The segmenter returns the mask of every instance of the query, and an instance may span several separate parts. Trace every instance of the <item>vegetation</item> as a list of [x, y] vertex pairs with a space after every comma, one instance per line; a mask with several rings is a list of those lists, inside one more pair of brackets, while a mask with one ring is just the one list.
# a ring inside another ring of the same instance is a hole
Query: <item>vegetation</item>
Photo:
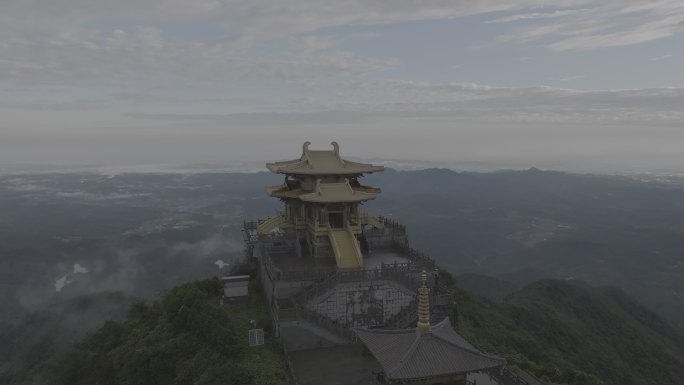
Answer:
[[367, 203], [366, 210], [388, 216], [406, 225], [412, 246], [435, 258], [442, 267], [453, 272], [482, 274], [502, 279], [521, 287], [543, 278], [565, 279], [578, 278], [595, 285], [608, 285], [620, 287], [640, 302], [684, 327], [684, 301], [680, 300], [684, 288], [682, 251], [684, 247], [684, 179], [649, 179], [639, 180], [627, 177], [571, 174], [539, 170], [474, 173], [434, 169], [411, 172], [394, 172], [389, 170], [368, 176], [366, 184], [383, 187], [382, 197]]
[[527, 370], [549, 383], [579, 385], [604, 384], [608, 385], [667, 384], [680, 384], [684, 382], [684, 334], [626, 295], [620, 289], [591, 287], [579, 281], [540, 280], [505, 298], [501, 304], [483, 298], [458, 288], [449, 273], [442, 273], [440, 278], [452, 288], [458, 303], [458, 319], [461, 332], [484, 350], [504, 356], [516, 367]]
[[[591, 385], [681, 384], [684, 380], [684, 334], [617, 289], [591, 287], [579, 281], [541, 280], [518, 291], [498, 302], [486, 299], [459, 288], [450, 274], [441, 271], [440, 281], [452, 289], [458, 304], [458, 322], [461, 333], [485, 351], [506, 357], [512, 367], [530, 371], [548, 384]], [[89, 335], [68, 352], [61, 351], [49, 359], [40, 354], [45, 344], [26, 345], [25, 357], [34, 357], [36, 362], [21, 375], [0, 377], [13, 384], [96, 384], [282, 384], [287, 374], [276, 340], [268, 335], [270, 328], [266, 305], [257, 282], [252, 282], [250, 298], [246, 302], [219, 304], [220, 283], [216, 278], [190, 283], [174, 288], [160, 300], [152, 303], [134, 302], [124, 320], [107, 322], [101, 329]], [[265, 328], [267, 345], [259, 347], [247, 347], [247, 336], [250, 320]], [[73, 306], [80, 308], [93, 301], [78, 300]]]
[[72, 348], [75, 341], [82, 339], [88, 332], [95, 331], [107, 321], [122, 319], [134, 299], [119, 292], [100, 292], [77, 297], [49, 305], [11, 321], [0, 321], [0, 380], [0, 384], [42, 384], [46, 383], [40, 377], [47, 362], [56, 357], [60, 357]]
[[[245, 347], [250, 318], [268, 329], [266, 307], [254, 286], [249, 302], [219, 307], [215, 284], [207, 281], [179, 286], [155, 303], [135, 303], [126, 319], [122, 318], [131, 296], [150, 298], [180, 283], [215, 274], [217, 254], [229, 262], [243, 254], [239, 229], [245, 217], [264, 218], [278, 208], [280, 203], [258, 192], [263, 185], [278, 183], [276, 175], [259, 174], [134, 175], [107, 176], [91, 174], [0, 176], [0, 284], [0, 384], [213, 383], [229, 377], [233, 383], [280, 383], [285, 373], [277, 346]], [[682, 251], [684, 247], [683, 181], [642, 181], [619, 177], [564, 174], [537, 170], [480, 174], [433, 170], [398, 172], [388, 171], [369, 176], [367, 184], [383, 187], [383, 198], [368, 202], [367, 210], [397, 219], [407, 225], [413, 246], [426, 252], [450, 271], [482, 273], [498, 279], [482, 282], [472, 277], [459, 277], [460, 285], [496, 299], [492, 302], [453, 286], [459, 305], [459, 321], [462, 332], [485, 350], [505, 356], [513, 364], [557, 384], [684, 384], [684, 346], [681, 333], [617, 289], [592, 288], [574, 281], [537, 281], [543, 277], [580, 277], [591, 283], [617, 285], [660, 314], [684, 326]], [[65, 353], [85, 330], [94, 330], [111, 318], [119, 317]], [[54, 279], [67, 273], [74, 282], [57, 294]], [[75, 297], [110, 290], [124, 290], [126, 298], [109, 295]], [[88, 274], [70, 274], [75, 262], [89, 269]]]
[[88, 336], [68, 354], [52, 363], [46, 378], [54, 385], [95, 384], [108, 385], [194, 384], [198, 385], [227, 384], [281, 384], [285, 376], [285, 367], [277, 346], [272, 338], [266, 338], [272, 343], [259, 347], [247, 347], [247, 331], [250, 327], [250, 319], [254, 319], [261, 325], [267, 325], [266, 305], [258, 294], [252, 295], [247, 303], [219, 305], [220, 281], [215, 278], [186, 284], [173, 289], [159, 301], [148, 304], [137, 302], [132, 305], [125, 320], [121, 322], [108, 322], [96, 332]]

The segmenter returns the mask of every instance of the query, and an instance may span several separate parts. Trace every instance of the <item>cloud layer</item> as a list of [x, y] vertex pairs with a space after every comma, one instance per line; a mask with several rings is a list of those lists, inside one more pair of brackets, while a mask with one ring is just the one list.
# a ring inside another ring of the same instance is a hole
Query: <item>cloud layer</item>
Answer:
[[[335, 41], [316, 33], [324, 29], [362, 25], [377, 25], [425, 20], [446, 20], [481, 14], [508, 14], [488, 22], [509, 25], [506, 33], [498, 39], [502, 42], [528, 43], [538, 42], [553, 51], [584, 50], [641, 43], [674, 35], [684, 28], [684, 3], [676, 0], [603, 2], [582, 0], [548, 1], [392, 1], [337, 1], [305, 0], [282, 2], [262, 0], [227, 1], [213, 0], [186, 1], [180, 0], [105, 1], [57, 0], [46, 3], [38, 0], [9, 0], [3, 3], [3, 11], [0, 15], [0, 80], [23, 83], [110, 84], [134, 84], [143, 80], [157, 79], [160, 83], [221, 79], [234, 80], [242, 79], [291, 80], [338, 76], [359, 76], [391, 68], [397, 64], [392, 57], [374, 58], [334, 48]], [[279, 41], [287, 47], [280, 52], [264, 53], [253, 48], [268, 41]], [[179, 35], [176, 30], [194, 30], [206, 31], [206, 33]]]
[[0, 15], [0, 111], [4, 119], [0, 149], [7, 157], [31, 153], [17, 146], [33, 146], [48, 134], [96, 159], [100, 152], [88, 145], [93, 136], [131, 149], [160, 133], [191, 132], [198, 137], [230, 130], [232, 140], [251, 142], [249, 129], [268, 135], [287, 129], [302, 137], [321, 133], [316, 127], [345, 126], [346, 133], [376, 130], [379, 137], [398, 122], [413, 122], [435, 130], [464, 122], [496, 137], [493, 126], [541, 124], [554, 128], [573, 125], [599, 130], [607, 126], [674, 127], [684, 124], [684, 78], [676, 38], [684, 29], [684, 4], [679, 0], [565, 0], [553, 1], [387, 0], [367, 1], [297, 0], [276, 2], [269, 0], [51, 0], [5, 0]]

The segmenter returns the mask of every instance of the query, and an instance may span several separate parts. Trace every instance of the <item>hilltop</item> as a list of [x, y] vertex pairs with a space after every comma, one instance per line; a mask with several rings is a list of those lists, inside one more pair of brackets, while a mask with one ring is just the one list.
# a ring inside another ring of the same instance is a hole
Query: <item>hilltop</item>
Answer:
[[[681, 332], [659, 316], [664, 315], [678, 323], [682, 318], [682, 242], [684, 231], [684, 208], [681, 184], [638, 180], [625, 177], [569, 174], [536, 170], [481, 174], [436, 170], [393, 172], [368, 177], [370, 184], [383, 187], [383, 198], [368, 203], [369, 210], [403, 222], [409, 229], [412, 245], [434, 257], [443, 268], [458, 274], [464, 288], [495, 299], [490, 301], [455, 286], [461, 331], [485, 351], [506, 356], [510, 362], [554, 383], [581, 384], [681, 384], [684, 352]], [[244, 255], [239, 230], [244, 219], [264, 217], [278, 207], [261, 190], [263, 185], [279, 183], [278, 177], [262, 174], [132, 175], [107, 176], [88, 174], [16, 176], [0, 178], [0, 255], [0, 296], [4, 304], [2, 341], [12, 341], [0, 348], [0, 382], [31, 384], [46, 376], [56, 383], [93, 381], [78, 363], [89, 363], [86, 370], [116, 359], [117, 371], [133, 377], [141, 369], [132, 361], [171, 351], [171, 341], [181, 350], [206, 344], [206, 335], [176, 325], [167, 299], [190, 291], [216, 325], [226, 320], [225, 335], [237, 341], [224, 351], [207, 345], [206, 357], [221, 357], [217, 365], [235, 365], [235, 372], [251, 377], [244, 346], [248, 316], [268, 325], [265, 307], [257, 301], [248, 307], [227, 312], [219, 306], [217, 294], [184, 282], [222, 273], [216, 261], [234, 262]], [[120, 304], [110, 317], [118, 318], [84, 339], [68, 354], [72, 341], [83, 335], [62, 333], [62, 326], [54, 327], [59, 311], [46, 318], [34, 310], [47, 304], [68, 309], [94, 308], [111, 302]], [[277, 347], [269, 347], [261, 356], [271, 379], [280, 379], [284, 372]], [[198, 360], [168, 353], [162, 361], [189, 371], [172, 375], [198, 374]], [[125, 299], [88, 297], [103, 290], [124, 290]], [[131, 297], [147, 298], [123, 318]], [[72, 283], [57, 292], [54, 281], [63, 278]], [[144, 335], [159, 336], [142, 344], [135, 337]], [[489, 276], [485, 282], [469, 272]], [[104, 340], [113, 343], [98, 351]], [[214, 373], [218, 380], [225, 368]], [[452, 279], [443, 273], [443, 283]], [[20, 357], [36, 358], [31, 363]]]
[[40, 383], [40, 379], [35, 377], [44, 369], [47, 362], [68, 352], [75, 342], [83, 338], [87, 333], [95, 331], [108, 321], [122, 319], [134, 299], [119, 292], [102, 292], [80, 296], [52, 304], [38, 310], [8, 321], [0, 321], [0, 384], [23, 384]]
[[[209, 279], [178, 286], [158, 300], [148, 303], [134, 301], [125, 318], [108, 322], [69, 349], [52, 350], [50, 354], [39, 354], [46, 346], [17, 338], [6, 354], [21, 351], [23, 355], [36, 357], [32, 365], [22, 367], [9, 378], [6, 364], [0, 375], [7, 382], [19, 384], [162, 384], [183, 381], [199, 384], [238, 383], [279, 384], [286, 378], [286, 369], [279, 345], [269, 334], [269, 318], [256, 281], [252, 283], [250, 300], [245, 303], [219, 305], [219, 280]], [[594, 385], [681, 384], [684, 379], [684, 334], [618, 289], [609, 287], [593, 287], [578, 281], [541, 280], [514, 292], [498, 303], [459, 288], [448, 273], [442, 272], [439, 280], [453, 291], [458, 305], [458, 323], [461, 333], [486, 352], [504, 355], [512, 366], [530, 371], [549, 384]], [[267, 329], [266, 346], [255, 348], [246, 347], [246, 336], [250, 318]], [[100, 306], [122, 302], [118, 295], [99, 296]], [[32, 323], [26, 323], [21, 330], [30, 330]], [[55, 338], [60, 329], [51, 329]]]
[[612, 287], [593, 287], [579, 281], [540, 280], [514, 292], [499, 303], [474, 295], [455, 286], [450, 275], [444, 273], [441, 278], [451, 284], [458, 304], [459, 323], [462, 333], [485, 350], [504, 355], [514, 364], [554, 383], [582, 384], [631, 385], [645, 384], [672, 385], [684, 383], [684, 334], [652, 311], [637, 302], [619, 289]]
[[86, 336], [71, 349], [51, 357], [40, 356], [40, 346], [34, 345], [29, 353], [44, 359], [27, 372], [17, 374], [3, 373], [3, 377], [15, 384], [48, 384], [53, 385], [96, 384], [139, 384], [143, 385], [185, 383], [202, 385], [217, 384], [283, 384], [286, 374], [285, 367], [277, 342], [268, 335], [266, 346], [247, 347], [247, 331], [252, 319], [267, 330], [270, 324], [265, 305], [256, 287], [252, 288], [253, 295], [245, 302], [219, 305], [221, 286], [218, 278], [188, 283], [174, 288], [159, 300], [148, 303], [137, 301], [131, 305], [125, 318], [118, 321], [110, 321]]

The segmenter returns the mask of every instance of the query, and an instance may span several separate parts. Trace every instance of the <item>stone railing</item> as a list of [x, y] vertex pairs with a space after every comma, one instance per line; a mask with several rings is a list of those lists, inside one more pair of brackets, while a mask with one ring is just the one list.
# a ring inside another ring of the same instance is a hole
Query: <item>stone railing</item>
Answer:
[[332, 227], [328, 228], [328, 235], [332, 249], [336, 259], [336, 264], [339, 266], [341, 263], [341, 256], [342, 254], [339, 246], [333, 232], [333, 231]]
[[[402, 307], [398, 313], [389, 318], [386, 322], [386, 327], [394, 329], [403, 329], [408, 327], [418, 319], [417, 308], [417, 300], [415, 299], [408, 304]], [[429, 302], [432, 314], [435, 308], [446, 306], [453, 306], [454, 303], [452, 295], [447, 293], [434, 293], [430, 290], [429, 297]]]
[[418, 318], [417, 311], [417, 301], [414, 299], [408, 304], [402, 307], [399, 312], [388, 319], [385, 326], [392, 329], [404, 329], [409, 327]]
[[493, 376], [503, 385], [544, 385], [541, 381], [528, 372], [521, 369], [519, 373], [512, 370], [508, 367], [504, 367], [497, 373], [493, 373]]
[[266, 234], [280, 225], [284, 220], [284, 216], [282, 212], [277, 212], [273, 216], [269, 217], [264, 220], [260, 220], [257, 225], [256, 230], [257, 234], [261, 235], [262, 234]]
[[392, 244], [393, 247], [403, 254], [403, 256], [408, 259], [412, 262], [421, 266], [427, 270], [433, 270], [436, 268], [436, 264], [434, 260], [425, 254], [419, 251], [412, 248], [407, 243], [395, 241]]
[[284, 281], [310, 281], [315, 282], [323, 280], [330, 276], [336, 274], [337, 268], [335, 267], [320, 267], [316, 268], [311, 268], [300, 270], [292, 270], [278, 271], [278, 279]]
[[[272, 247], [261, 244], [260, 255], [261, 263], [267, 271], [270, 278], [274, 281], [319, 281], [323, 280], [337, 272], [337, 267], [314, 267], [303, 269], [283, 270], [274, 263], [270, 254], [267, 249]], [[287, 246], [288, 251], [291, 246]]]
[[396, 221], [386, 217], [382, 216], [378, 216], [379, 219], [384, 222], [385, 226], [391, 228], [392, 228], [403, 231], [404, 233], [406, 230], [406, 226]]
[[248, 250], [254, 247], [254, 245], [257, 241], [258, 237], [256, 233], [256, 229], [258, 225], [258, 221], [244, 221], [243, 224], [242, 231], [243, 235], [243, 239]]
[[329, 332], [349, 342], [355, 342], [357, 338], [353, 330], [343, 323], [339, 323], [296, 303], [292, 303], [294, 307], [290, 308], [279, 308], [277, 304], [275, 304], [275, 313], [278, 315], [273, 319], [284, 320], [299, 320], [308, 322]]
[[374, 244], [375, 247], [384, 247], [391, 246], [391, 243], [395, 241], [406, 241], [406, 231], [404, 225], [390, 219], [380, 216], [374, 217], [361, 211], [361, 215], [367, 215], [366, 221], [372, 224], [373, 221], [377, 221], [376, 225], [382, 224], [379, 229], [377, 226], [363, 230], [363, 234], [368, 238], [369, 242]]
[[315, 298], [336, 286], [338, 283], [361, 282], [369, 282], [381, 280], [389, 280], [400, 284], [410, 290], [416, 292], [420, 284], [415, 273], [420, 271], [417, 266], [409, 264], [383, 264], [381, 268], [371, 269], [359, 269], [339, 270], [335, 273], [322, 280], [314, 282], [297, 293], [293, 298], [297, 302], [302, 305], [307, 303], [311, 299]]

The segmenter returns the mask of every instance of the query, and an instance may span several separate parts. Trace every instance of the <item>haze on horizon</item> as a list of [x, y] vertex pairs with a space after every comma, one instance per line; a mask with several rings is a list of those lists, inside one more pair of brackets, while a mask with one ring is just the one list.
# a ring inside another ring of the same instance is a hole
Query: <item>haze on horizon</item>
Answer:
[[48, 164], [52, 165], [225, 164], [293, 158], [305, 140], [313, 141], [312, 148], [326, 148], [331, 140], [339, 141], [344, 154], [351, 157], [412, 160], [452, 164], [487, 164], [605, 172], [684, 171], [684, 4], [680, 0], [640, 1], [635, 0], [487, 1], [374, 1], [162, 0], [85, 1], [81, 0], [5, 0], [0, 20], [0, 169], [8, 165]]

